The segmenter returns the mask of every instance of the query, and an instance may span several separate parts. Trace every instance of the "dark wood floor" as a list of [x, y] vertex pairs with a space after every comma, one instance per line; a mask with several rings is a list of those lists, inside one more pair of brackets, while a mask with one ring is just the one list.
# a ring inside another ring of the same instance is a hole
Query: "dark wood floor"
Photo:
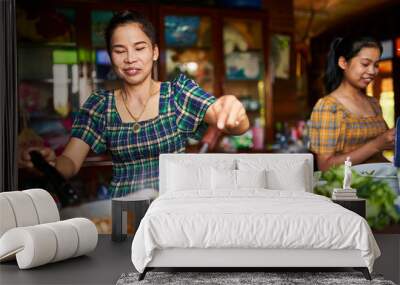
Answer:
[[62, 261], [27, 270], [19, 270], [16, 262], [9, 262], [0, 264], [0, 285], [31, 284], [115, 284], [121, 275], [123, 273], [135, 271], [130, 258], [132, 238], [129, 238], [123, 242], [118, 243], [112, 242], [110, 235], [99, 235], [99, 241], [95, 250], [88, 255]]

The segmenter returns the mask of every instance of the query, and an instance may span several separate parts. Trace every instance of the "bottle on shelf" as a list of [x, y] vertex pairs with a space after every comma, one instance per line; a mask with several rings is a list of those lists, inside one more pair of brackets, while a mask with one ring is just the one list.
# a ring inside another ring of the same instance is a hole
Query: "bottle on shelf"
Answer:
[[282, 123], [283, 122], [277, 122], [276, 125], [276, 132], [275, 139], [278, 149], [282, 150], [288, 148], [288, 141], [287, 137], [285, 133], [284, 126]]
[[256, 150], [263, 150], [264, 148], [264, 134], [263, 129], [261, 125], [261, 121], [260, 118], [256, 118], [254, 124], [254, 125], [252, 128], [253, 145], [253, 149]]

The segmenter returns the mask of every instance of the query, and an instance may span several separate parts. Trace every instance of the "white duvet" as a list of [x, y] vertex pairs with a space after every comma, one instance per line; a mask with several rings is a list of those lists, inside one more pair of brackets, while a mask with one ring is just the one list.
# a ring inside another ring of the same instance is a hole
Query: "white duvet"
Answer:
[[365, 219], [354, 213], [334, 203], [325, 197], [306, 192], [257, 189], [239, 190], [241, 191], [209, 193], [194, 191], [190, 191], [166, 193], [155, 200], [152, 204], [141, 222], [132, 244], [132, 261], [136, 269], [141, 273], [152, 259], [154, 250], [168, 248], [256, 248], [323, 249], [359, 249], [371, 273], [374, 261], [380, 255], [380, 251]]

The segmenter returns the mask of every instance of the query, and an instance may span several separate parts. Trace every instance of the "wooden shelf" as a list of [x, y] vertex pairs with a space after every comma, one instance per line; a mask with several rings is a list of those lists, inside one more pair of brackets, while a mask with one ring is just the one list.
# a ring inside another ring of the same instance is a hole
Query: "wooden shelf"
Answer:
[[251, 83], [255, 83], [263, 79], [230, 79], [225, 77], [225, 83], [244, 83], [242, 82]]
[[77, 43], [75, 42], [48, 42], [44, 41], [40, 42], [36, 42], [22, 41], [18, 39], [18, 47], [21, 48], [41, 48], [45, 47], [58, 49], [63, 48], [77, 49]]
[[166, 46], [167, 51], [168, 49], [179, 50], [200, 50], [198, 51], [206, 50], [210, 50], [212, 49], [211, 46], [206, 46], [202, 47], [196, 46]]

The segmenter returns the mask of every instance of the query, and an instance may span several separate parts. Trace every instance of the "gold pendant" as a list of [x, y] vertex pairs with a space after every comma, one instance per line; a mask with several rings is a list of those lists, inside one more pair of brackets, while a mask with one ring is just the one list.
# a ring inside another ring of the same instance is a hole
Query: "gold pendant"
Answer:
[[141, 128], [140, 124], [136, 123], [134, 123], [133, 128], [134, 133], [138, 133], [139, 132]]
[[140, 130], [141, 129], [140, 124], [136, 123], [135, 123], [133, 125], [133, 131], [136, 135]]

